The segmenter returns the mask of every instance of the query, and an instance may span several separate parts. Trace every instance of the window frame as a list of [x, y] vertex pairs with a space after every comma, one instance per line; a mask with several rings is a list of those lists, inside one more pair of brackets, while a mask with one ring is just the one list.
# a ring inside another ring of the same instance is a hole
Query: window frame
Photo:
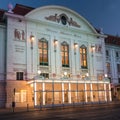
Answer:
[[80, 62], [81, 68], [86, 69], [88, 68], [88, 64], [87, 55], [87, 47], [85, 45], [81, 45], [79, 49], [80, 55]]
[[16, 80], [24, 80], [24, 73], [22, 72], [16, 72]]
[[61, 53], [62, 63], [62, 67], [69, 67], [69, 44], [68, 46], [67, 42], [63, 41], [65, 42], [61, 43]]
[[48, 51], [48, 41], [46, 39], [42, 38], [43, 39], [38, 40], [38, 44], [39, 54], [39, 65], [48, 66], [49, 64]]

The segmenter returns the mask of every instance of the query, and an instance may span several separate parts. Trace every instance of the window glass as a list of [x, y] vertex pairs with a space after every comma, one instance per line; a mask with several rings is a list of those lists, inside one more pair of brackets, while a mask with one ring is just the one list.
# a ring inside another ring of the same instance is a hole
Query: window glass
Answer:
[[41, 39], [41, 41], [40, 39], [38, 43], [39, 53], [39, 61], [40, 65], [44, 65], [47, 66], [48, 64], [48, 43], [45, 39]]
[[17, 72], [16, 75], [16, 80], [23, 80], [23, 72]]
[[81, 68], [87, 68], [87, 49], [83, 44], [80, 48], [80, 60]]
[[69, 67], [69, 45], [65, 42], [61, 44], [61, 53], [62, 57], [61, 55], [62, 59], [62, 66], [65, 67]]

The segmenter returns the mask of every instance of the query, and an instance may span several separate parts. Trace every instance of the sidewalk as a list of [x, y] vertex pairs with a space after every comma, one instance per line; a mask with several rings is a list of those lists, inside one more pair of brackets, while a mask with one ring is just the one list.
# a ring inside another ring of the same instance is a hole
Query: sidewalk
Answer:
[[119, 104], [120, 106], [120, 101], [111, 101], [113, 102], [105, 103], [100, 103], [86, 104], [73, 104], [61, 106], [47, 107], [43, 107], [40, 109], [41, 108], [28, 107], [30, 108], [24, 107], [25, 108], [17, 107], [13, 109], [11, 108], [0, 108], [0, 114], [5, 114], [16, 113], [25, 112], [29, 112], [37, 110], [45, 111], [46, 110], [54, 110], [67, 109], [73, 107], [77, 108], [78, 107], [82, 107], [80, 108], [85, 107], [99, 107], [100, 105], [105, 106], [111, 105], [115, 105]]

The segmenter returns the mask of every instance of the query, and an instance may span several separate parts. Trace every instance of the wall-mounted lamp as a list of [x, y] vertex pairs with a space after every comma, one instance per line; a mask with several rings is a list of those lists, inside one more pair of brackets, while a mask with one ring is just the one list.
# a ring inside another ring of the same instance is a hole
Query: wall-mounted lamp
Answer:
[[56, 52], [56, 48], [58, 43], [58, 40], [54, 39], [54, 52]]
[[58, 41], [58, 40], [55, 39], [54, 41], [54, 45], [57, 45]]
[[41, 73], [41, 71], [40, 70], [37, 71], [38, 73], [39, 76]]
[[67, 72], [64, 72], [64, 75], [67, 76]]
[[74, 48], [77, 48], [78, 46], [78, 44], [76, 43], [74, 43]]
[[89, 75], [89, 73], [86, 73], [87, 78]]
[[92, 45], [91, 48], [92, 53], [95, 49], [95, 46]]
[[74, 53], [76, 56], [76, 50], [78, 46], [78, 43], [74, 43]]
[[31, 47], [32, 50], [33, 48], [33, 43], [35, 39], [35, 38], [32, 34], [30, 37]]
[[63, 78], [66, 79], [68, 78], [68, 73], [65, 71], [63, 74]]
[[105, 78], [109, 77], [107, 76], [109, 75], [105, 74]]

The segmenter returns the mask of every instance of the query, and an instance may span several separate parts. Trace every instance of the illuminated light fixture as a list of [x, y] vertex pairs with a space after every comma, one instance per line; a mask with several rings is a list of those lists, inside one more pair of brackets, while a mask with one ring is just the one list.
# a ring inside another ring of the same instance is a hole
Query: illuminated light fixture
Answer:
[[94, 49], [95, 51], [95, 46], [92, 45], [91, 48], [93, 53]]
[[78, 44], [76, 43], [74, 43], [74, 48], [77, 48], [78, 46]]
[[76, 56], [76, 50], [78, 46], [78, 44], [76, 43], [74, 43], [74, 53]]
[[67, 74], [67, 72], [64, 72], [65, 77]]
[[57, 45], [58, 41], [58, 40], [55, 39], [54, 41], [54, 45]]
[[32, 42], [36, 39], [35, 38], [32, 34], [30, 37], [31, 42]]
[[58, 40], [54, 39], [54, 52], [56, 52], [56, 48], [58, 43]]
[[33, 43], [35, 39], [35, 38], [32, 34], [30, 37], [31, 47], [32, 50], [33, 48]]
[[89, 75], [89, 73], [86, 73], [87, 78]]
[[41, 72], [41, 71], [39, 70], [37, 71], [40, 76]]
[[106, 79], [108, 76], [106, 73], [105, 75]]

